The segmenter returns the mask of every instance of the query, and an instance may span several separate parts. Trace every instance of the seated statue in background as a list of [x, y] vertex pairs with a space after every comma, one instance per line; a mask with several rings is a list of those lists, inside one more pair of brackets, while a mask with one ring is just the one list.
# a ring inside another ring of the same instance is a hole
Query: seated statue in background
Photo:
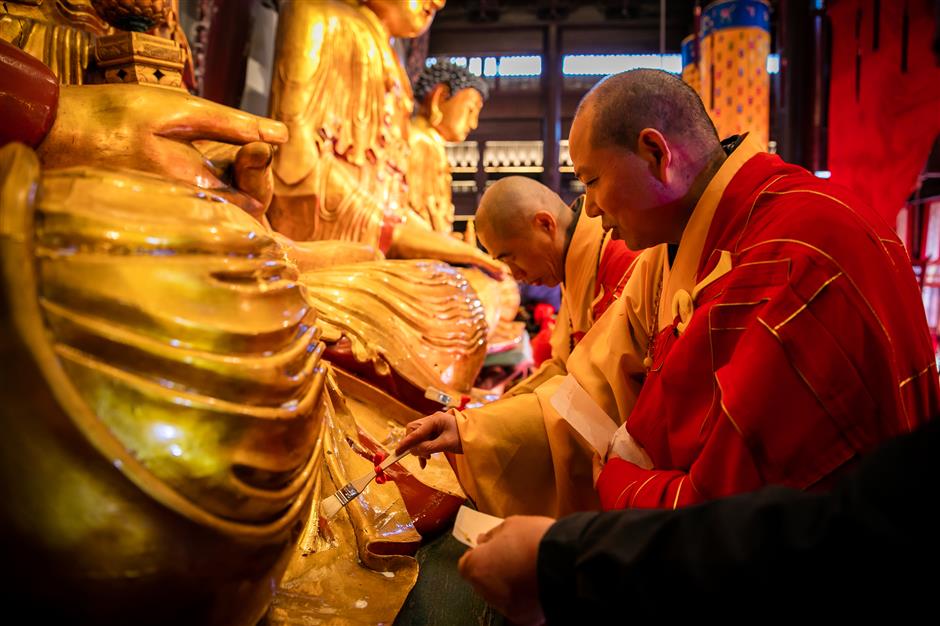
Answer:
[[458, 264], [475, 264], [499, 274], [501, 266], [476, 248], [441, 234], [432, 234], [407, 217], [408, 133], [414, 102], [408, 78], [389, 41], [390, 37], [415, 37], [428, 29], [436, 11], [445, 3], [441, 0], [402, 2], [395, 0], [369, 0], [359, 3], [332, 0], [317, 2], [289, 1], [281, 5], [270, 116], [287, 124], [290, 137], [274, 158], [275, 198], [267, 216], [276, 230], [297, 241], [340, 240], [362, 243], [384, 252], [388, 258], [431, 258]]
[[416, 217], [433, 230], [443, 233], [451, 233], [454, 219], [454, 209], [451, 192], [451, 172], [445, 149], [445, 142], [462, 142], [477, 126], [479, 114], [488, 95], [488, 88], [485, 82], [462, 67], [448, 61], [439, 61], [424, 69], [415, 81], [414, 92], [418, 105], [410, 127], [411, 166], [408, 177], [409, 195], [409, 207]]
[[[267, 216], [275, 230], [300, 243], [294, 248], [316, 250], [300, 261], [311, 300], [319, 312], [331, 360], [407, 399], [406, 387], [420, 398], [428, 386], [463, 395], [468, 393], [485, 357], [487, 339], [494, 337], [504, 319], [515, 315], [519, 299], [475, 268], [456, 270], [447, 263], [475, 265], [497, 275], [503, 267], [476, 247], [430, 229], [408, 216], [409, 121], [414, 104], [406, 73], [390, 44], [389, 37], [415, 37], [428, 28], [443, 0], [369, 0], [363, 3], [327, 0], [316, 2], [290, 1], [281, 3], [271, 98], [271, 117], [287, 124], [290, 136], [274, 157], [274, 199]], [[419, 261], [375, 261], [383, 257]]]
[[[438, 61], [423, 70], [415, 81], [414, 92], [418, 105], [411, 121], [409, 138], [410, 150], [410, 165], [408, 171], [408, 219], [436, 232], [444, 234], [452, 234], [454, 218], [451, 185], [452, 178], [445, 148], [446, 142], [462, 142], [477, 126], [479, 115], [488, 94], [487, 83], [464, 68], [448, 61]], [[519, 291], [515, 280], [508, 274], [500, 281], [477, 281], [474, 285], [478, 292], [492, 292], [488, 300], [508, 303], [486, 319], [490, 328], [489, 341], [489, 353], [502, 352], [516, 347], [524, 331], [523, 324], [514, 321], [519, 304]], [[472, 245], [477, 244], [471, 221], [465, 234], [465, 241]]]

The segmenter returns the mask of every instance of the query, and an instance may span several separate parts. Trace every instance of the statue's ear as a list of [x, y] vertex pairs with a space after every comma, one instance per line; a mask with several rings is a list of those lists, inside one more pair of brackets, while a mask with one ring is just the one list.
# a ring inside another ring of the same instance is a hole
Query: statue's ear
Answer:
[[441, 104], [451, 97], [449, 86], [445, 83], [438, 83], [432, 90], [427, 97], [429, 111], [432, 115], [432, 119], [435, 114], [439, 113]]

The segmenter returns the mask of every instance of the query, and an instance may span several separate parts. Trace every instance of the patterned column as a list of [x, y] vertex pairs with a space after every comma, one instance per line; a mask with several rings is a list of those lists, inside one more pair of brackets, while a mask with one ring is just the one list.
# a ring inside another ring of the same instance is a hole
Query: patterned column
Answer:
[[719, 0], [707, 6], [702, 15], [700, 44], [702, 97], [721, 138], [749, 131], [766, 147], [769, 139], [769, 78], [765, 69], [770, 48], [769, 7], [765, 0]]
[[700, 96], [702, 95], [701, 72], [698, 56], [698, 44], [696, 35], [692, 34], [683, 39], [681, 43], [682, 75], [683, 81], [692, 87]]

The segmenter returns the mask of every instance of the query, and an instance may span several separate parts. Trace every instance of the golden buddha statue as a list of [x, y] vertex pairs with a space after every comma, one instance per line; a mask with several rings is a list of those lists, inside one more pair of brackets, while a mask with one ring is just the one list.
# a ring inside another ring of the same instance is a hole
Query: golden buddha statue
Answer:
[[445, 142], [462, 142], [477, 126], [479, 114], [489, 92], [485, 82], [462, 67], [448, 61], [439, 61], [421, 71], [414, 85], [415, 100], [419, 103], [411, 123], [409, 140], [412, 166], [408, 171], [409, 208], [418, 220], [433, 230], [443, 233], [452, 233], [454, 214], [451, 191], [451, 173], [445, 150]]
[[[267, 609], [278, 580], [283, 588], [269, 621], [288, 624], [354, 610], [363, 621], [390, 621], [416, 578], [417, 563], [406, 555], [419, 542], [418, 522], [441, 514], [437, 502], [459, 503], [459, 488], [447, 487], [446, 462], [430, 487], [424, 475], [401, 477], [413, 492], [433, 493], [425, 507], [392, 484], [372, 487], [328, 525], [318, 523], [317, 501], [373, 466], [367, 452], [394, 445], [398, 424], [416, 416], [380, 391], [350, 379], [341, 391], [323, 357], [322, 333], [305, 272], [315, 264], [314, 250], [273, 233], [262, 221], [272, 190], [270, 160], [274, 146], [286, 140], [285, 126], [197, 98], [181, 90], [122, 84], [61, 86], [53, 122], [34, 152], [16, 143], [0, 149], [0, 420], [1, 540], [7, 557], [4, 581], [24, 607], [64, 622], [159, 624], [255, 624]], [[226, 171], [205, 158], [218, 140], [235, 150]], [[472, 312], [477, 297], [462, 278], [454, 278], [452, 294]]]
[[[343, 221], [332, 215], [331, 223], [350, 232], [325, 232], [330, 241], [297, 242], [281, 237], [281, 243], [304, 276], [312, 304], [320, 310], [323, 339], [330, 345], [343, 345], [356, 365], [366, 364], [379, 378], [393, 369], [409, 386], [421, 391], [430, 386], [455, 393], [467, 393], [485, 358], [487, 338], [496, 336], [493, 320], [514, 315], [517, 305], [511, 295], [486, 288], [477, 293], [471, 285], [487, 285], [487, 279], [475, 268], [458, 271], [441, 262], [397, 263], [384, 262], [378, 239], [370, 238], [370, 220], [359, 214]], [[61, 125], [61, 142], [47, 141], [38, 150], [45, 166], [131, 164], [137, 169], [170, 173], [178, 180], [188, 180], [217, 191], [262, 221], [275, 183], [267, 166], [273, 152], [262, 140], [273, 138], [266, 122], [243, 122], [243, 131], [262, 139], [233, 149], [231, 137], [211, 137], [211, 115], [207, 102], [196, 99], [187, 103], [186, 115], [207, 109], [195, 128], [173, 123], [172, 116], [161, 116], [167, 128], [156, 128], [139, 139], [122, 119], [81, 115]], [[8, 4], [0, 19], [6, 39], [45, 61], [59, 59], [65, 52], [50, 55], [51, 41], [84, 41], [80, 48], [62, 48], [80, 62], [73, 71], [58, 75], [63, 85], [85, 83], [93, 68], [95, 36], [115, 32], [95, 14], [93, 4], [112, 0], [40, 0], [20, 0], [25, 4]], [[396, 33], [413, 33], [426, 28], [438, 4], [415, 8], [400, 2], [375, 2], [376, 13], [339, 2], [302, 2], [284, 5], [280, 24], [302, 24], [310, 11], [321, 16], [336, 8], [344, 20], [355, 15], [348, 30], [345, 22], [330, 21], [340, 39], [323, 49], [322, 69], [347, 47], [342, 36], [360, 36], [363, 23], [381, 36], [373, 42], [384, 55], [358, 58], [368, 76], [405, 76], [389, 45], [384, 19]], [[387, 203], [385, 239], [398, 241], [398, 249], [413, 251], [416, 258], [440, 258], [481, 265], [493, 271], [501, 266], [473, 247], [441, 237], [442, 249], [453, 254], [433, 255], [427, 250], [426, 231], [409, 225], [394, 227], [401, 202]], [[104, 87], [83, 90], [62, 86], [63, 99], [80, 101], [76, 107], [63, 107], [63, 116], [107, 100], [135, 101], [144, 110], [169, 96], [123, 90], [111, 97]], [[342, 180], [343, 161], [333, 163], [327, 154], [316, 171], [333, 181]], [[393, 180], [397, 166], [385, 170], [391, 177], [367, 168], [360, 172], [363, 190], [378, 179]], [[180, 158], [179, 139], [197, 138], [185, 148], [190, 158], [197, 150], [203, 159]], [[389, 151], [377, 154], [393, 154], [395, 145], [406, 155], [407, 145], [388, 141]], [[382, 196], [398, 196], [390, 190], [401, 186], [401, 175], [395, 185], [386, 184]], [[336, 123], [337, 108], [324, 101], [316, 112], [332, 111]], [[374, 260], [349, 272], [336, 266]], [[68, 137], [69, 131], [94, 138], [84, 143]], [[79, 157], [74, 149], [60, 149], [62, 145], [88, 147]], [[341, 87], [355, 87], [331, 82], [330, 94], [339, 93]], [[354, 135], [356, 149], [362, 151], [364, 136]], [[233, 196], [231, 184], [251, 191]], [[401, 107], [396, 98], [386, 97], [388, 106]], [[404, 82], [402, 94], [409, 95], [410, 87]], [[349, 120], [357, 119], [355, 111], [349, 111]], [[165, 23], [154, 30], [165, 33]], [[410, 95], [404, 105], [410, 113]], [[289, 57], [278, 62], [290, 65]], [[353, 196], [363, 196], [357, 187]]]
[[[331, 242], [314, 247], [314, 265], [306, 265], [303, 280], [321, 317], [326, 342], [350, 341], [357, 361], [373, 362], [379, 376], [393, 369], [421, 392], [430, 386], [467, 394], [486, 354], [486, 339], [495, 337], [503, 319], [515, 317], [519, 299], [503, 289], [472, 289], [467, 281], [483, 286], [490, 280], [474, 268], [455, 272], [442, 262], [475, 265], [499, 274], [503, 266], [472, 245], [428, 228], [411, 216], [407, 191], [409, 122], [414, 105], [408, 78], [389, 41], [390, 37], [415, 37], [427, 29], [443, 0], [367, 0], [363, 2], [324, 0], [316, 2], [290, 1], [281, 4], [272, 88], [271, 117], [287, 124], [289, 137], [274, 158], [274, 199], [267, 216], [275, 230], [298, 242]], [[419, 262], [385, 261], [378, 265], [330, 267], [375, 259], [378, 252], [390, 259], [423, 259]], [[458, 311], [456, 290], [475, 294]], [[307, 243], [294, 247], [311, 249]]]
[[[25, 595], [25, 606], [43, 605], [48, 616], [99, 624], [254, 624], [268, 609], [275, 586], [282, 585], [270, 623], [295, 625], [310, 616], [349, 611], [375, 623], [393, 618], [417, 576], [417, 563], [408, 556], [422, 540], [415, 527], [422, 515], [431, 529], [440, 524], [442, 498], [452, 512], [462, 497], [442, 460], [434, 475], [402, 473], [411, 490], [423, 491], [426, 498], [404, 500], [395, 483], [372, 487], [327, 526], [318, 521], [317, 502], [350, 480], [372, 469], [368, 454], [396, 441], [387, 420], [400, 424], [417, 416], [377, 390], [350, 379], [351, 396], [341, 393], [323, 356], [317, 317], [278, 238], [240, 208], [214, 193], [147, 174], [101, 168], [74, 167], [41, 172], [36, 154], [16, 143], [0, 149], [0, 354], [4, 368], [0, 390], [0, 483], [4, 495], [0, 523], [10, 587]], [[372, 599], [371, 608], [356, 605], [364, 596]], [[343, 578], [322, 582], [341, 571]]]
[[415, 37], [427, 29], [444, 0], [367, 0], [363, 2], [325, 0], [318, 2], [289, 1], [281, 5], [270, 116], [287, 124], [290, 137], [274, 158], [275, 198], [267, 216], [276, 230], [297, 241], [334, 240], [358, 242], [380, 250], [389, 258], [431, 258], [458, 264], [475, 264], [497, 273], [503, 271], [500, 265], [475, 248], [440, 234], [434, 236], [407, 218], [408, 127], [414, 104], [408, 77], [389, 42], [390, 37]]

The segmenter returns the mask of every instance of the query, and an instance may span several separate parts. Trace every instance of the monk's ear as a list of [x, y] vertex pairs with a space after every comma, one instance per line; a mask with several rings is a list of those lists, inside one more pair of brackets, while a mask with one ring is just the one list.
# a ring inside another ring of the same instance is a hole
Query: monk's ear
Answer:
[[668, 182], [669, 168], [672, 161], [672, 153], [668, 142], [660, 131], [650, 128], [645, 128], [639, 133], [637, 143], [636, 152], [639, 157], [647, 162], [651, 175], [664, 184]]
[[557, 222], [552, 214], [546, 211], [537, 211], [533, 216], [533, 225], [536, 231], [545, 233], [554, 238], [557, 228]]

